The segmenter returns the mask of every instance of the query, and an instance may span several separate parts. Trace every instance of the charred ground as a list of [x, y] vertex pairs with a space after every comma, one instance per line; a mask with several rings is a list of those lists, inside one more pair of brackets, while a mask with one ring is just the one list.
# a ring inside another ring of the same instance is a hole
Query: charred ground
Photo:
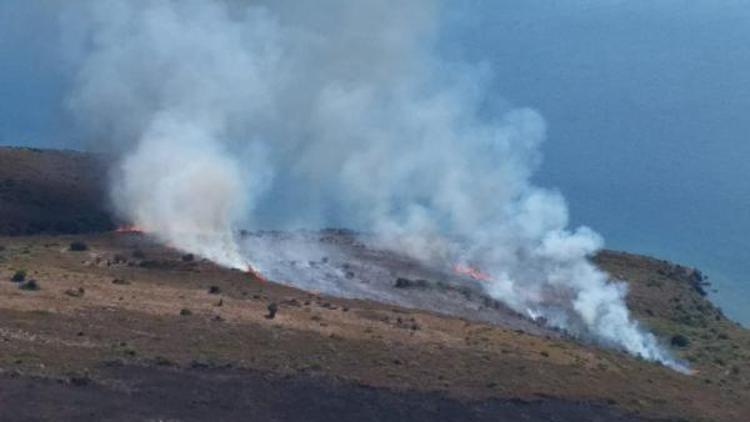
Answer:
[[[713, 420], [745, 420], [750, 413], [750, 333], [728, 319], [702, 295], [700, 276], [695, 271], [663, 261], [624, 253], [604, 252], [595, 259], [606, 271], [630, 284], [629, 304], [636, 317], [698, 372], [690, 377], [618, 352], [585, 345], [563, 336], [372, 302], [328, 297], [253, 278], [155, 244], [146, 235], [110, 233], [53, 236], [41, 228], [38, 235], [0, 238], [0, 420], [330, 420], [332, 413], [342, 420]], [[59, 159], [72, 164], [88, 158], [68, 153], [2, 150], [3, 162], [28, 161], [21, 169], [38, 169], [32, 181], [5, 168], [4, 179], [31, 181], [20, 185], [33, 199], [36, 183], [54, 186], [43, 170]], [[79, 183], [66, 185], [66, 195], [48, 194], [64, 207], [66, 198], [84, 198], [106, 218], [95, 185], [79, 173]], [[423, 289], [413, 277], [397, 272], [389, 275], [394, 289]], [[27, 283], [32, 278], [38, 289], [22, 289], [23, 282], [10, 281], [21, 270]], [[72, 206], [61, 221], [78, 220], [83, 209]], [[75, 173], [84, 165], [58, 164]], [[70, 250], [73, 242], [82, 242], [86, 250]], [[3, 217], [23, 214], [4, 212]], [[18, 153], [23, 159], [8, 159]]]

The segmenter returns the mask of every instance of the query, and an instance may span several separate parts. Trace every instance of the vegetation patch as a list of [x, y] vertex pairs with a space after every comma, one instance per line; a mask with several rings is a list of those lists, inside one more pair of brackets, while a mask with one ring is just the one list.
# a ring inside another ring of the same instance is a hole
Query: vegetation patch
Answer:
[[87, 244], [81, 241], [75, 241], [70, 244], [69, 248], [71, 251], [82, 252], [80, 251], [85, 251], [89, 249]]
[[30, 291], [36, 291], [40, 290], [40, 287], [37, 281], [33, 279], [31, 279], [21, 284], [19, 287], [21, 290]]
[[11, 278], [12, 283], [13, 282], [24, 282], [26, 278], [27, 274], [25, 270], [17, 270]]

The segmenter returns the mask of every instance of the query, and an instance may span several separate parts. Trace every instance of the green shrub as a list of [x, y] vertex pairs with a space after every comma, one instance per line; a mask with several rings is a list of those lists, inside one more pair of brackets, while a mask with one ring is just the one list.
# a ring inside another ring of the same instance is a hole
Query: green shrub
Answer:
[[276, 303], [272, 303], [268, 305], [267, 310], [268, 308], [268, 313], [266, 316], [267, 319], [274, 319], [278, 311], [278, 306]]
[[690, 342], [688, 338], [685, 336], [681, 334], [676, 334], [678, 335], [674, 335], [671, 339], [671, 342], [672, 346], [677, 347], [683, 348], [689, 346]]
[[31, 279], [24, 283], [19, 286], [20, 289], [28, 291], [36, 291], [40, 289], [40, 287], [36, 280]]
[[87, 244], [81, 241], [75, 241], [70, 244], [70, 247], [69, 247], [71, 251], [77, 251], [77, 252], [89, 250]]
[[11, 278], [11, 281], [16, 282], [20, 282], [18, 283], [25, 281], [26, 276], [27, 274], [25, 270], [17, 270]]

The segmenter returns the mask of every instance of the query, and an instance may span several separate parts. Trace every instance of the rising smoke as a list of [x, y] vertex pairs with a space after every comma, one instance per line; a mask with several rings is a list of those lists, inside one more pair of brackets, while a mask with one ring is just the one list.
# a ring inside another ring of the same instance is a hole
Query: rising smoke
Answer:
[[545, 136], [545, 120], [530, 109], [501, 109], [486, 95], [491, 73], [485, 67], [442, 60], [435, 48], [442, 18], [438, 0], [316, 1], [147, 0], [138, 2], [97, 0], [66, 14], [85, 24], [83, 38], [87, 44], [70, 106], [97, 146], [121, 157], [112, 177], [112, 199], [120, 215], [176, 247], [199, 254], [227, 267], [244, 268], [252, 261], [252, 250], [244, 252], [235, 239], [238, 228], [345, 226], [378, 234], [377, 244], [437, 265], [472, 265], [493, 276], [486, 284], [487, 293], [530, 317], [652, 360], [680, 368], [629, 315], [624, 302], [625, 286], [611, 281], [587, 259], [603, 245], [599, 235], [586, 228], [569, 230], [566, 204], [561, 194], [531, 185], [530, 178], [539, 161], [539, 146]]

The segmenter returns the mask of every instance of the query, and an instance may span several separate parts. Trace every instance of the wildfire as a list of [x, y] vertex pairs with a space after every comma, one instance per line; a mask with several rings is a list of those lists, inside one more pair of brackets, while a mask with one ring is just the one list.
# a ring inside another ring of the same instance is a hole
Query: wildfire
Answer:
[[265, 277], [257, 270], [251, 265], [248, 265], [246, 270], [245, 272], [253, 278], [263, 283], [267, 282], [268, 281], [266, 277]]
[[492, 276], [476, 268], [467, 265], [461, 264], [456, 264], [453, 269], [456, 274], [467, 276], [476, 280], [481, 281], [488, 282], [493, 280]]
[[144, 229], [136, 225], [130, 224], [124, 224], [126, 225], [122, 225], [118, 226], [115, 230], [115, 233], [126, 234], [142, 234], [146, 231]]

